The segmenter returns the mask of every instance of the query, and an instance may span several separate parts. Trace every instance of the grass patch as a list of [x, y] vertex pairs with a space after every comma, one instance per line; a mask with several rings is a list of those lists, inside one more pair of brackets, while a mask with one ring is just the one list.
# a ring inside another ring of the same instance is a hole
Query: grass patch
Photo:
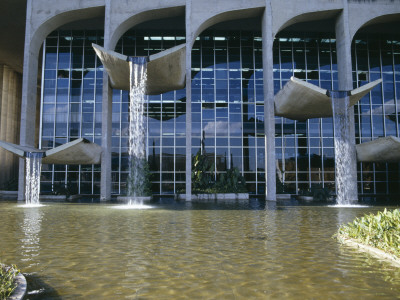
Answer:
[[17, 286], [15, 280], [16, 276], [21, 272], [15, 267], [17, 266], [14, 265], [10, 267], [6, 266], [0, 264], [0, 300], [4, 300], [11, 295], [16, 288]]
[[372, 214], [366, 215], [360, 218], [357, 218], [352, 222], [345, 225], [341, 225], [336, 236], [340, 240], [348, 238], [352, 239], [362, 244], [374, 247], [388, 253], [400, 258], [400, 210], [398, 209], [391, 211], [386, 210], [386, 207], [385, 210], [376, 214]]

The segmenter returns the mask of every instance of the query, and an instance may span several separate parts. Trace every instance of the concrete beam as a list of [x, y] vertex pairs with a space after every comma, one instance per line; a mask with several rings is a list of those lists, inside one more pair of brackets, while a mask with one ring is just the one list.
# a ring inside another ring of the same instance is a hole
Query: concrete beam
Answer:
[[[332, 110], [331, 99], [327, 94], [327, 90], [293, 77], [291, 77], [289, 82], [275, 95], [275, 115], [297, 120], [304, 120], [314, 118], [332, 117]], [[354, 105], [363, 97], [368, 93], [376, 86], [381, 83], [382, 79], [379, 79], [360, 87], [349, 92], [350, 101], [349, 99], [350, 106]]]
[[102, 151], [102, 147], [85, 139], [81, 138], [62, 145], [52, 149], [46, 151], [42, 162], [45, 164], [67, 164], [71, 165], [82, 164], [100, 164], [101, 160], [101, 155]]
[[[153, 55], [149, 55], [149, 61], [147, 65], [147, 83], [146, 94], [152, 95], [161, 94], [169, 91], [181, 89], [185, 87], [185, 59], [186, 49], [185, 44], [179, 45]], [[130, 77], [129, 64], [127, 60], [127, 56], [118, 53], [104, 48], [93, 43], [92, 45], [96, 53], [102, 62], [110, 78], [110, 84], [112, 88], [126, 90], [130, 90], [129, 79]]]
[[392, 136], [387, 136], [389, 137], [384, 137], [368, 142], [356, 145], [357, 160], [361, 162], [400, 162], [400, 138]]
[[36, 148], [28, 146], [18, 145], [0, 140], [0, 147], [22, 158], [25, 158], [27, 153], [32, 152], [45, 152], [44, 150], [40, 150]]
[[85, 139], [81, 138], [46, 151], [32, 147], [19, 145], [6, 142], [0, 140], [0, 147], [22, 158], [26, 157], [28, 153], [35, 153], [39, 152], [44, 153], [44, 157], [42, 161], [45, 164], [100, 164], [102, 149], [99, 145], [92, 143]]

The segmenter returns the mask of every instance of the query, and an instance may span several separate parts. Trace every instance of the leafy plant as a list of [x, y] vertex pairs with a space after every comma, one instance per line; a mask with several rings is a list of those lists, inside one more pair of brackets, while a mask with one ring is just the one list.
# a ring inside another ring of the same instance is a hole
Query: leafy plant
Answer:
[[226, 171], [226, 173], [221, 173], [217, 174], [217, 178], [215, 181], [215, 167], [208, 157], [199, 150], [192, 160], [192, 172], [191, 176], [192, 182], [192, 189], [193, 193], [236, 193], [247, 192], [245, 184], [245, 180], [238, 169], [239, 168], [231, 168]]
[[245, 184], [245, 180], [238, 169], [239, 168], [231, 168], [226, 171], [226, 173], [222, 173], [218, 175], [218, 179], [216, 184], [216, 188], [217, 192], [222, 193], [240, 193], [247, 192], [247, 190]]
[[391, 211], [385, 209], [383, 212], [379, 212], [375, 215], [372, 214], [366, 215], [360, 218], [356, 218], [353, 222], [347, 224], [340, 227], [336, 236], [340, 240], [350, 238], [355, 240], [363, 244], [371, 246], [392, 254], [400, 258], [400, 210], [398, 209]]
[[196, 155], [192, 160], [192, 172], [191, 176], [192, 182], [192, 189], [194, 193], [200, 192], [204, 192], [209, 188], [213, 187], [214, 183], [214, 172], [215, 170], [214, 165], [208, 158], [204, 153], [203, 155], [199, 149]]
[[0, 264], [0, 300], [4, 300], [11, 295], [16, 288], [17, 286], [15, 280], [16, 276], [21, 272], [15, 267], [17, 266], [13, 265], [10, 267], [5, 266]]

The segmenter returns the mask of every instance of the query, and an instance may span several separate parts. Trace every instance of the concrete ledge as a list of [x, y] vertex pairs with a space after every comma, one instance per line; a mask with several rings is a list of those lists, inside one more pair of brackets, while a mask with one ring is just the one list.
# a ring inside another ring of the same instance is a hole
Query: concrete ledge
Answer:
[[[233, 201], [240, 200], [249, 200], [249, 194], [247, 193], [219, 193], [215, 194], [192, 194], [191, 199], [187, 200], [190, 201], [210, 201], [229, 200]], [[186, 196], [186, 194], [177, 194], [175, 197], [176, 200], [183, 200], [187, 201]]]
[[290, 194], [277, 194], [276, 197], [277, 200], [290, 200], [292, 195]]
[[101, 155], [102, 151], [102, 147], [85, 139], [80, 138], [73, 141], [62, 145], [52, 149], [46, 151], [45, 156], [42, 161], [43, 164], [100, 164], [101, 160]]
[[[332, 117], [332, 113], [331, 98], [327, 94], [327, 90], [293, 77], [288, 81], [285, 85], [275, 96], [275, 115], [301, 121], [312, 118]], [[383, 80], [379, 79], [351, 91], [350, 92], [349, 101], [350, 107], [354, 105]]]
[[[25, 276], [21, 273], [20, 273], [16, 276], [15, 280], [15, 284], [16, 282], [17, 286], [13, 293], [6, 299], [8, 300], [21, 300], [25, 297], [27, 290], [27, 282]], [[2, 265], [0, 265], [0, 267], [6, 267], [8, 266]]]
[[27, 153], [34, 152], [45, 152], [44, 150], [40, 150], [36, 148], [28, 146], [17, 145], [15, 144], [3, 141], [0, 140], [0, 147], [1, 147], [10, 152], [22, 158], [25, 158]]
[[1, 141], [0, 142], [0, 146], [22, 158], [25, 158], [27, 153], [38, 153], [36, 152], [45, 153], [41, 163], [48, 164], [100, 164], [102, 151], [102, 147], [83, 138], [80, 138], [73, 141], [46, 151], [30, 147], [23, 146]]
[[18, 274], [15, 280], [16, 284], [17, 282], [17, 287], [7, 300], [20, 300], [24, 299], [25, 296], [27, 291], [27, 283], [26, 279], [22, 273]]
[[342, 236], [337, 237], [342, 244], [350, 246], [359, 250], [370, 254], [376, 258], [384, 260], [389, 262], [393, 265], [397, 267], [400, 267], [400, 258], [394, 255], [387, 253], [382, 250], [378, 249], [374, 247], [359, 243], [353, 239]]
[[16, 200], [18, 196], [18, 191], [0, 191], [0, 199], [5, 200]]
[[357, 160], [361, 162], [400, 162], [400, 138], [392, 136], [387, 136], [389, 137], [384, 137], [368, 142], [356, 145], [357, 156]]
[[[146, 94], [151, 95], [155, 95], [184, 88], [186, 82], [185, 77], [186, 79], [186, 44], [182, 44], [149, 56], [149, 61], [147, 65], [147, 81]], [[129, 63], [127, 60], [128, 57], [119, 53], [106, 49], [93, 43], [92, 45], [97, 55], [102, 62], [105, 69], [109, 75], [111, 87], [115, 89], [130, 90], [130, 74]]]
[[59, 202], [65, 202], [67, 198], [67, 196], [65, 195], [40, 195], [39, 197], [39, 201]]

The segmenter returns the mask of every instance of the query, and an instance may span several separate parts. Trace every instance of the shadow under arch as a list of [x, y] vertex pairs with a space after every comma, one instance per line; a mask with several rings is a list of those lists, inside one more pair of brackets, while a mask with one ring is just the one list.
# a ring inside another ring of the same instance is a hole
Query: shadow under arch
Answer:
[[104, 46], [114, 50], [118, 42], [123, 35], [123, 34], [137, 25], [149, 21], [159, 19], [170, 18], [185, 15], [185, 6], [175, 6], [173, 7], [169, 7], [144, 11], [137, 14], [131, 16], [127, 19], [119, 24], [115, 29], [110, 35], [109, 44]]
[[257, 7], [255, 8], [241, 9], [224, 12], [216, 15], [208, 19], [201, 24], [194, 32], [191, 38], [192, 38], [190, 48], [192, 48], [196, 38], [205, 30], [210, 27], [219, 23], [240, 19], [261, 18], [265, 8], [263, 7]]
[[341, 10], [339, 9], [332, 9], [334, 10], [318, 11], [305, 13], [294, 17], [288, 20], [282, 24], [281, 25], [277, 24], [278, 28], [275, 33], [274, 31], [274, 36], [278, 35], [280, 32], [291, 26], [295, 24], [307, 22], [317, 21], [335, 18], [337, 17]]
[[[380, 25], [384, 24], [398, 22], [400, 25], [400, 12], [397, 13], [381, 15], [371, 19], [362, 24], [361, 26], [355, 29], [351, 37], [351, 40], [354, 41], [354, 39], [359, 32], [367, 28], [367, 27], [371, 27], [376, 25]], [[398, 26], [397, 29], [398, 31]]]

